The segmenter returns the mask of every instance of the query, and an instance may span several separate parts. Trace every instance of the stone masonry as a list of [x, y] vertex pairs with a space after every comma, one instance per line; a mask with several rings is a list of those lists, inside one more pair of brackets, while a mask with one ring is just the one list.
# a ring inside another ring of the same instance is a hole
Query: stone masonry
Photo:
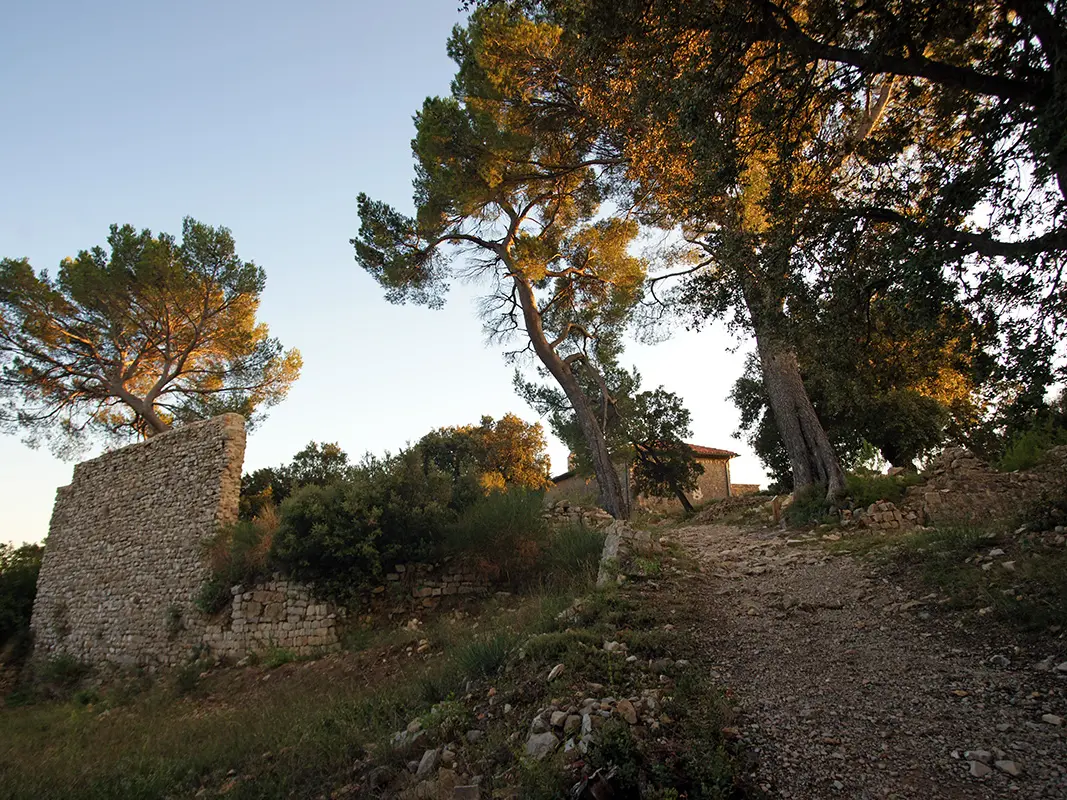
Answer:
[[210, 571], [203, 554], [203, 542], [215, 534], [220, 525], [236, 522], [245, 442], [244, 419], [234, 413], [181, 427], [77, 465], [70, 485], [58, 489], [32, 617], [36, 658], [66, 653], [93, 665], [114, 664], [154, 667], [178, 664], [201, 642], [206, 620], [194, 609], [193, 598]]
[[307, 586], [275, 576], [272, 580], [258, 583], [252, 587], [234, 586], [232, 590], [233, 598], [229, 609], [206, 625], [203, 642], [217, 655], [237, 658], [274, 647], [288, 650], [301, 657], [340, 650], [340, 625], [343, 620], [343, 610], [314, 598]]

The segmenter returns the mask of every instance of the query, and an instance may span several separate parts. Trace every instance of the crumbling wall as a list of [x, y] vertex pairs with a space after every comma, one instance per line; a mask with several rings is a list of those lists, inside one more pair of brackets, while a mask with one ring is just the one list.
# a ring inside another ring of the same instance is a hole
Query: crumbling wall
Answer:
[[175, 665], [200, 643], [206, 622], [193, 606], [193, 599], [209, 572], [201, 546], [221, 525], [236, 522], [245, 442], [244, 419], [234, 413], [187, 425], [77, 465], [70, 485], [58, 490], [45, 551], [31, 623], [37, 657], [65, 653], [94, 665], [109, 663], [150, 666]]
[[345, 612], [324, 601], [315, 600], [307, 586], [276, 577], [250, 587], [235, 586], [232, 590], [233, 599], [229, 608], [205, 626], [204, 643], [217, 655], [239, 658], [274, 647], [288, 650], [299, 656], [307, 656], [340, 650], [340, 628]]
[[1008, 521], [1016, 517], [1048, 491], [1063, 491], [1067, 469], [1067, 446], [1050, 450], [1042, 463], [1031, 470], [1007, 473], [997, 472], [973, 454], [963, 448], [948, 448], [930, 464], [927, 481], [908, 488], [903, 505], [909, 510], [916, 512], [924, 524], [953, 523], [983, 524], [995, 521]]

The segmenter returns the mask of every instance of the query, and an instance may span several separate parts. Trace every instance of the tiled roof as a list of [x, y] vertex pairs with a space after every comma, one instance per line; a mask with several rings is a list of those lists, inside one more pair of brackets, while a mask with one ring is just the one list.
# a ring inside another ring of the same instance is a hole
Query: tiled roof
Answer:
[[711, 458], [723, 458], [728, 459], [740, 455], [734, 452], [722, 449], [709, 447], [687, 443], [690, 448], [696, 457]]

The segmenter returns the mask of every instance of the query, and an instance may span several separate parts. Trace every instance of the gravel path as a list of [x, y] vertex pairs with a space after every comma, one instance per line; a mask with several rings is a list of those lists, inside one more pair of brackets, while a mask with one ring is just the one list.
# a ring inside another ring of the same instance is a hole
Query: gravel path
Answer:
[[682, 609], [706, 648], [708, 662], [739, 705], [738, 734], [755, 759], [753, 779], [774, 797], [814, 800], [821, 798], [1067, 798], [1067, 674], [1055, 668], [1067, 660], [1064, 639], [1020, 646], [993, 630], [966, 634], [952, 614], [936, 610], [937, 596], [913, 597], [862, 562], [790, 540], [777, 530], [745, 530], [723, 524], [678, 529], [672, 535], [700, 564], [700, 574], [677, 589], [682, 595], [671, 599]]

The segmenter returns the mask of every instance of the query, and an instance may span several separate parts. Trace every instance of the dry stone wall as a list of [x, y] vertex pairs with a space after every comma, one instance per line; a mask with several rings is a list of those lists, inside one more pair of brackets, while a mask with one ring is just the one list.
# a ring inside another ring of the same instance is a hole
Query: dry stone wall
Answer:
[[490, 591], [495, 576], [470, 559], [450, 559], [440, 564], [413, 563], [396, 565], [393, 572], [386, 574], [386, 585], [376, 588], [375, 593], [380, 594], [386, 592], [388, 586], [395, 586], [399, 592], [423, 607], [432, 607], [443, 599], [475, 594], [484, 594]]
[[237, 520], [245, 437], [244, 419], [234, 413], [190, 424], [77, 465], [70, 485], [58, 490], [45, 551], [31, 625], [37, 658], [63, 653], [95, 665], [111, 663], [154, 667], [180, 663], [201, 641], [206, 621], [195, 609], [192, 599], [209, 573], [201, 545], [221, 526]]
[[569, 500], [564, 499], [551, 504], [543, 513], [543, 517], [553, 526], [575, 525], [589, 528], [600, 529], [609, 525], [615, 519], [606, 511], [596, 506], [582, 506], [574, 504]]
[[1031, 470], [1007, 473], [997, 472], [973, 454], [962, 448], [947, 448], [930, 466], [927, 481], [907, 489], [904, 507], [916, 512], [924, 524], [953, 523], [984, 523], [1012, 520], [1047, 493], [1067, 490], [1067, 447], [1059, 447], [1049, 451], [1042, 463]]
[[277, 577], [249, 588], [238, 585], [231, 590], [233, 597], [230, 608], [206, 625], [203, 641], [218, 656], [241, 658], [248, 654], [275, 648], [286, 649], [301, 657], [340, 650], [340, 631], [344, 616], [344, 610], [314, 598], [309, 587]]

